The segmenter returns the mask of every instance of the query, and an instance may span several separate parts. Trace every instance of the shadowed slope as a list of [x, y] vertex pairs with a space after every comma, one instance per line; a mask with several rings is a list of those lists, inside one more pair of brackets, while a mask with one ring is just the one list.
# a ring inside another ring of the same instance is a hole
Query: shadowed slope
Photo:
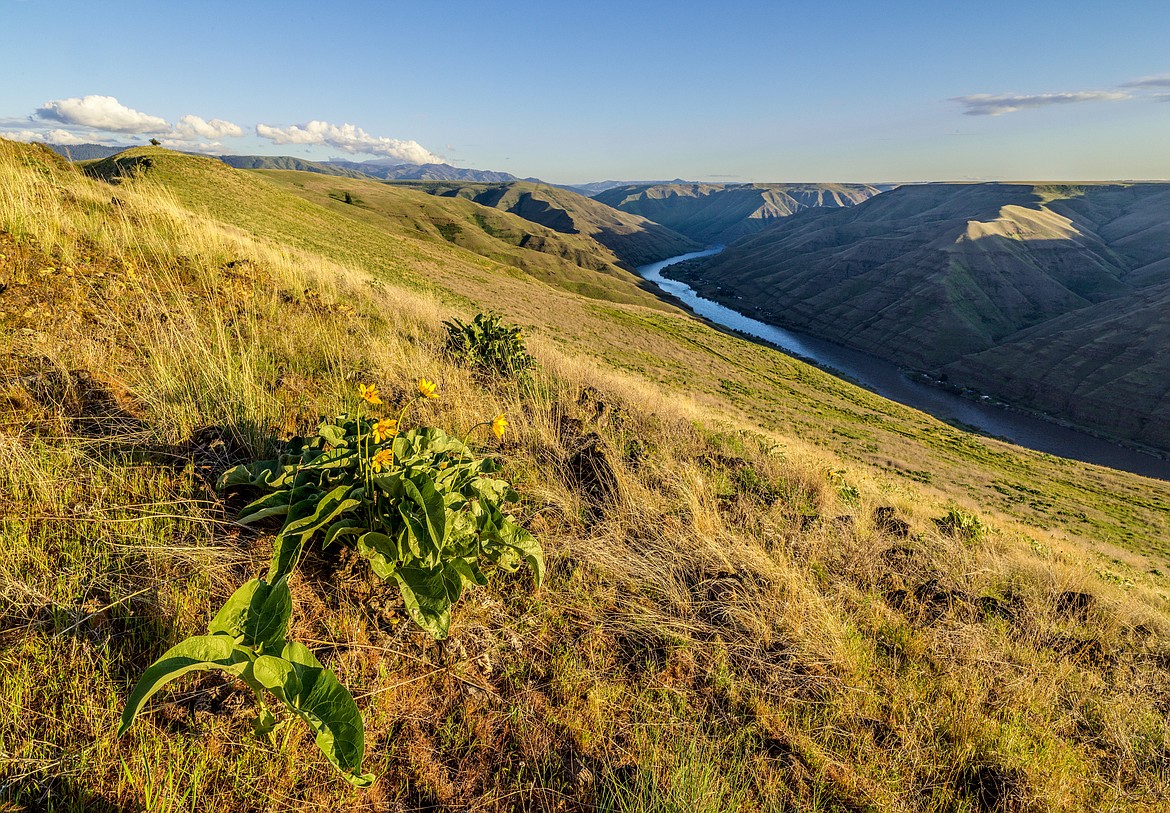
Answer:
[[[1144, 385], [1170, 376], [1170, 357], [1154, 350], [1170, 338], [1157, 316], [1170, 276], [1170, 187], [1160, 184], [1035, 185], [1031, 184], [933, 184], [903, 187], [847, 210], [808, 211], [730, 247], [720, 256], [674, 268], [673, 273], [693, 283], [705, 295], [748, 309], [752, 315], [829, 338], [919, 369], [948, 372], [952, 379], [1115, 435], [1168, 447], [1170, 406], [1163, 387]], [[1130, 382], [1111, 391], [1108, 382], [1124, 379]]]
[[587, 235], [608, 248], [624, 263], [632, 268], [702, 248], [699, 244], [665, 227], [640, 216], [623, 212], [563, 188], [527, 182], [517, 182], [508, 184], [464, 184], [418, 183], [412, 185], [436, 196], [465, 198], [480, 204], [510, 212], [563, 233]]
[[594, 199], [621, 210], [646, 217], [704, 244], [725, 244], [762, 230], [773, 222], [809, 208], [822, 207], [836, 208], [855, 205], [879, 193], [881, 188], [863, 184], [737, 184], [667, 183], [652, 185], [628, 185], [609, 189], [595, 195]]

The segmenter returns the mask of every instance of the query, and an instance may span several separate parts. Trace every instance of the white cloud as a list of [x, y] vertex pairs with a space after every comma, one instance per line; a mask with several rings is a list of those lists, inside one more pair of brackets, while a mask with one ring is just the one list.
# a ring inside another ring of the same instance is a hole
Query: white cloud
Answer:
[[202, 153], [216, 155], [223, 151], [223, 145], [217, 141], [208, 141], [199, 139], [169, 138], [160, 138], [160, 145], [165, 148], [183, 152]]
[[80, 134], [62, 129], [55, 129], [47, 131], [21, 130], [17, 131], [0, 132], [0, 137], [10, 140], [25, 142], [38, 142], [65, 145], [77, 145], [89, 143], [106, 143], [107, 139], [89, 134]]
[[201, 138], [210, 139], [217, 139], [227, 137], [242, 137], [244, 133], [243, 129], [238, 125], [222, 119], [214, 118], [208, 121], [194, 115], [184, 115], [174, 127], [174, 133], [182, 138], [189, 139]]
[[6, 139], [12, 141], [23, 142], [44, 141], [42, 134], [32, 131], [6, 131], [0, 133], [0, 138]]
[[82, 98], [73, 98], [49, 101], [34, 113], [37, 118], [113, 132], [130, 133], [154, 133], [170, 131], [170, 126], [165, 119], [140, 112], [127, 107], [111, 96], [90, 95]]
[[335, 125], [327, 122], [314, 120], [302, 125], [293, 125], [283, 128], [265, 124], [257, 124], [256, 134], [279, 145], [288, 144], [330, 145], [349, 153], [362, 153], [390, 157], [417, 164], [442, 163], [443, 159], [414, 141], [371, 136], [362, 129], [351, 124]]
[[1128, 82], [1122, 84], [1121, 87], [1138, 89], [1149, 88], [1161, 89], [1162, 88], [1170, 88], [1170, 74], [1162, 74], [1164, 75], [1152, 76]]
[[1035, 94], [1031, 95], [1005, 95], [979, 94], [957, 97], [951, 99], [965, 107], [964, 115], [984, 115], [997, 116], [1025, 109], [1033, 109], [1057, 105], [1099, 101], [1114, 101], [1130, 98], [1130, 94], [1119, 91], [1082, 91], [1080, 92]]

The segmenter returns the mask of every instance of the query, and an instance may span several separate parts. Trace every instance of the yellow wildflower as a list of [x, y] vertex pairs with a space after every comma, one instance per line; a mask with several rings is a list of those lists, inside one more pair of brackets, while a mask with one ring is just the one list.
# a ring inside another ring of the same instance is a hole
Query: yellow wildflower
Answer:
[[384, 440], [396, 436], [398, 429], [398, 424], [396, 420], [392, 419], [381, 419], [374, 425], [373, 430], [376, 442], [380, 443]]
[[420, 378], [417, 383], [419, 393], [425, 398], [436, 398], [437, 384], [424, 378]]
[[378, 405], [382, 404], [377, 387], [372, 384], [359, 384], [359, 391], [361, 398], [371, 405]]
[[380, 471], [390, 465], [393, 459], [393, 452], [389, 449], [380, 449], [373, 457], [371, 461], [371, 467], [376, 472]]
[[495, 417], [491, 423], [491, 431], [498, 439], [502, 439], [508, 424], [504, 414], [502, 413]]

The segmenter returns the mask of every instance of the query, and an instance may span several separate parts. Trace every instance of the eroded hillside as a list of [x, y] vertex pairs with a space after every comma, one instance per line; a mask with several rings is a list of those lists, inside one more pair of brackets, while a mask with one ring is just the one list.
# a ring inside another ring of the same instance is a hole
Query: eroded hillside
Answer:
[[759, 232], [776, 220], [810, 208], [824, 207], [835, 208], [855, 205], [879, 193], [881, 188], [864, 184], [754, 184], [670, 183], [666, 184], [622, 186], [606, 190], [594, 196], [596, 200], [623, 211], [636, 214], [662, 224], [705, 245], [730, 243], [739, 238]]
[[1165, 319], [1170, 268], [1170, 186], [1163, 184], [1038, 185], [1032, 184], [932, 184], [901, 187], [850, 209], [809, 211], [735, 244], [719, 256], [672, 269], [672, 273], [696, 284], [702, 294], [730, 303], [762, 319], [805, 330], [986, 392], [1015, 404], [1039, 409], [1107, 434], [1170, 449], [1170, 399], [1163, 383], [1170, 378], [1170, 359], [1160, 351], [1170, 339]]

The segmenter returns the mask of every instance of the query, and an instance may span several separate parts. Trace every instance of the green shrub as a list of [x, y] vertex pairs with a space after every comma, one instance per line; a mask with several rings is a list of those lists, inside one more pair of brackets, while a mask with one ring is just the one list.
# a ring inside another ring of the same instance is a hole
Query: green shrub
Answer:
[[933, 520], [940, 530], [947, 535], [970, 542], [980, 542], [986, 535], [988, 530], [986, 525], [975, 516], [956, 507], [951, 507], [944, 516]]
[[[411, 400], [395, 420], [345, 415], [322, 423], [315, 437], [293, 439], [279, 458], [235, 467], [222, 476], [219, 488], [250, 487], [265, 492], [240, 511], [239, 522], [249, 525], [274, 516], [283, 518], [267, 577], [245, 583], [210, 622], [207, 635], [190, 637], [169, 650], [144, 673], [127, 702], [118, 734], [126, 732], [147, 699], [170, 681], [190, 671], [219, 669], [239, 678], [252, 688], [262, 711], [254, 727], [258, 734], [270, 734], [278, 721], [263, 705], [265, 689], [314, 729], [318, 746], [348, 781], [362, 788], [374, 779], [360, 772], [364, 751], [364, 731], [360, 714], [349, 692], [302, 644], [286, 640], [292, 604], [287, 581], [311, 539], [320, 538], [324, 549], [335, 543], [352, 545], [381, 579], [396, 582], [411, 618], [437, 640], [448, 636], [452, 607], [467, 586], [486, 584], [486, 565], [513, 572], [525, 561], [532, 567], [538, 586], [544, 573], [543, 553], [536, 539], [518, 525], [504, 507], [520, 499], [507, 482], [494, 476], [500, 468], [492, 459], [477, 458], [464, 442], [433, 426], [400, 431], [401, 420]], [[502, 415], [482, 424], [501, 438], [508, 424]], [[362, 384], [361, 397], [370, 405], [382, 404], [376, 388]], [[435, 397], [435, 384], [421, 378], [416, 399]]]
[[535, 362], [526, 350], [519, 327], [504, 324], [497, 315], [480, 313], [468, 324], [456, 318], [443, 323], [447, 333], [445, 348], [447, 355], [459, 364], [469, 367], [482, 376], [495, 376], [520, 379], [528, 376]]

